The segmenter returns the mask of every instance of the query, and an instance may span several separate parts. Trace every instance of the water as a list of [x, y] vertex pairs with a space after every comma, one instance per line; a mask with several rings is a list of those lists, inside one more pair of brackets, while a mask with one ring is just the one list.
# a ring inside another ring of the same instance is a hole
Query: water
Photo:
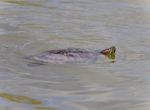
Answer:
[[[150, 69], [150, 30], [150, 0], [84, 0], [6, 0], [0, 0], [0, 110], [150, 110], [150, 75], [149, 73]], [[103, 49], [114, 45], [117, 49], [117, 57], [115, 63], [110, 63], [106, 60], [99, 61], [95, 64], [89, 64], [85, 65], [67, 64], [62, 65], [56, 64], [52, 64], [36, 67], [28, 67], [26, 62], [23, 58], [26, 56], [36, 54], [46, 50], [71, 47], [76, 47], [94, 49]]]

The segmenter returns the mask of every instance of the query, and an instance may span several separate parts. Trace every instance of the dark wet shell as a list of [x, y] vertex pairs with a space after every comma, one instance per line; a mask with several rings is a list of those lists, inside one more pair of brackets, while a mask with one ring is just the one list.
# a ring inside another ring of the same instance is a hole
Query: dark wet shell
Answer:
[[86, 49], [74, 48], [70, 48], [66, 49], [54, 50], [52, 50], [46, 52], [53, 54], [51, 53], [55, 54], [59, 54], [72, 53], [92, 53], [90, 51]]
[[98, 53], [94, 51], [90, 51], [85, 49], [73, 48], [69, 48], [67, 49], [53, 50], [47, 51], [38, 55], [29, 56], [27, 59], [30, 59], [28, 60], [44, 63], [50, 63], [48, 62], [55, 63], [72, 63], [87, 62], [93, 62], [97, 59]]
[[52, 50], [44, 52], [40, 54], [27, 57], [25, 58], [32, 62], [34, 61], [34, 63], [40, 65], [40, 64], [53, 63], [61, 63], [59, 64], [68, 63], [92, 63], [90, 62], [94, 63], [97, 59], [100, 54], [104, 55], [108, 58], [111, 59], [115, 59], [115, 55], [116, 49], [113, 45], [113, 47], [108, 48], [101, 51], [97, 51], [93, 50], [93, 51], [85, 49], [75, 48], [62, 49], [56, 50]]

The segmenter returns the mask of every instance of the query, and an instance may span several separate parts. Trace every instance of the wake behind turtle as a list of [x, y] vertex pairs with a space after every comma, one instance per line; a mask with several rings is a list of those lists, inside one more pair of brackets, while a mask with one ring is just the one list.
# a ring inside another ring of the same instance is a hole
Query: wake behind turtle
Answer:
[[34, 55], [26, 57], [25, 59], [28, 59], [30, 62], [30, 64], [43, 65], [43, 64], [52, 63], [64, 64], [69, 63], [93, 63], [97, 61], [99, 56], [102, 55], [103, 55], [110, 59], [115, 59], [115, 55], [116, 49], [113, 45], [112, 47], [108, 48], [105, 49], [100, 51], [98, 50], [93, 50], [77, 48], [57, 49], [59, 50], [50, 50], [37, 55]]

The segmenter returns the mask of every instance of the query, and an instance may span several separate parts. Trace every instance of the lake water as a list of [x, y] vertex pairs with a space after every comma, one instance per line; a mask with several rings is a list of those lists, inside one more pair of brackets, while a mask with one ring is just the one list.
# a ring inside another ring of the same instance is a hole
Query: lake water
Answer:
[[[0, 110], [150, 110], [150, 0], [0, 0]], [[37, 54], [47, 50], [72, 47], [76, 47], [94, 49], [103, 49], [112, 46], [116, 46], [117, 50], [116, 63], [111, 63], [105, 58], [93, 64], [49, 64], [44, 66], [32, 67], [27, 66], [28, 62], [24, 60], [24, 57], [30, 55]]]

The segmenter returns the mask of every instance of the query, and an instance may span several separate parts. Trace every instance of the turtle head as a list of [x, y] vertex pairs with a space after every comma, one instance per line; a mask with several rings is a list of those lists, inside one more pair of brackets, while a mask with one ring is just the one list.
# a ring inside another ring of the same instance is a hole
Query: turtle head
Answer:
[[115, 59], [116, 54], [115, 56], [116, 52], [116, 48], [117, 47], [113, 46], [112, 47], [102, 50], [100, 53], [104, 55], [110, 59]]

